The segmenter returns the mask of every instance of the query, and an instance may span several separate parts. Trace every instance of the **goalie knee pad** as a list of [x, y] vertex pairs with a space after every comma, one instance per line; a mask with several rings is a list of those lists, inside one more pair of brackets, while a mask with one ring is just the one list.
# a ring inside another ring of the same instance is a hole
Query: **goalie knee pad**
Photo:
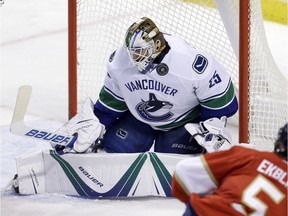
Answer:
[[129, 153], [144, 152], [149, 151], [153, 143], [155, 135], [155, 131], [150, 126], [139, 121], [134, 117], [129, 113], [123, 117], [106, 131], [103, 138], [101, 147], [108, 153]]
[[183, 125], [180, 127], [176, 128], [166, 132], [162, 131], [160, 132], [155, 141], [155, 149], [154, 147], [155, 152], [169, 153], [184, 154], [197, 154], [204, 153], [205, 149], [197, 143], [185, 129]]

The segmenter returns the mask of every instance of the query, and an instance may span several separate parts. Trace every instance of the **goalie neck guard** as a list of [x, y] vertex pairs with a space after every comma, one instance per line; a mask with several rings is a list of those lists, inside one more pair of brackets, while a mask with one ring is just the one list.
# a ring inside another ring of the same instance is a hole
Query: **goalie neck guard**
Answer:
[[132, 62], [137, 68], [140, 73], [147, 73], [151, 68], [154, 59], [162, 52], [166, 45], [164, 37], [162, 32], [158, 28], [152, 20], [146, 17], [142, 17], [140, 21], [133, 23], [128, 29], [125, 36], [125, 45], [129, 54], [129, 56]]

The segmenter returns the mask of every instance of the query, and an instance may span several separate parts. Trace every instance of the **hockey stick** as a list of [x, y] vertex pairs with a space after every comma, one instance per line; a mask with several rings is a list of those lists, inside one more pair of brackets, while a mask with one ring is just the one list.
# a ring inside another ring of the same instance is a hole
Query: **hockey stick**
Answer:
[[25, 116], [29, 103], [30, 98], [32, 91], [32, 87], [28, 85], [27, 85], [19, 87], [16, 103], [12, 120], [10, 127], [10, 132], [17, 135], [27, 137], [44, 141], [52, 142], [61, 146], [65, 146], [71, 144], [72, 144], [76, 141], [77, 137], [73, 136], [67, 136], [50, 132], [46, 130], [30, 127], [26, 125], [25, 126], [24, 120]]

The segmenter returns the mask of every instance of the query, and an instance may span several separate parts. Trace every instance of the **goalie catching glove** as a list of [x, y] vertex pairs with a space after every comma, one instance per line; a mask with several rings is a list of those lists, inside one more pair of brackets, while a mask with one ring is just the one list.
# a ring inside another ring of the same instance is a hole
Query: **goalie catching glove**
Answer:
[[205, 148], [208, 153], [217, 151], [226, 150], [232, 147], [231, 142], [232, 141], [231, 136], [229, 132], [226, 127], [227, 117], [224, 116], [219, 119], [217, 118], [212, 118], [198, 124], [189, 123], [185, 125], [185, 128], [192, 136], [198, 143], [200, 145]]
[[64, 125], [59, 129], [56, 132], [60, 133], [67, 136], [74, 136], [75, 138], [69, 144], [65, 145], [60, 145], [59, 143], [55, 143], [51, 142], [51, 146], [55, 149], [58, 154], [61, 154], [69, 152], [73, 150], [77, 153], [85, 153], [94, 152], [95, 150], [94, 148], [98, 140], [103, 138], [105, 127], [104, 125], [100, 123], [98, 119], [95, 115], [93, 111], [93, 103], [91, 99], [87, 98], [84, 104], [79, 112], [71, 119]]

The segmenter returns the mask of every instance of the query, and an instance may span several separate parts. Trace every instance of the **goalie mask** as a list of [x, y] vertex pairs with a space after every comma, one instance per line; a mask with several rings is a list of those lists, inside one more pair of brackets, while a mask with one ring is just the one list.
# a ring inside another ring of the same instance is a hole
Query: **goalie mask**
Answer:
[[285, 158], [287, 161], [287, 147], [288, 143], [287, 142], [287, 130], [288, 124], [286, 124], [281, 128], [279, 130], [277, 140], [276, 140], [274, 148], [274, 152], [280, 156]]
[[129, 27], [126, 33], [125, 38], [125, 45], [128, 51], [131, 60], [133, 64], [137, 67], [139, 72], [143, 73], [147, 73], [151, 68], [153, 61], [161, 52], [165, 47], [165, 41], [162, 33], [151, 19], [144, 17], [138, 22], [136, 22]]

